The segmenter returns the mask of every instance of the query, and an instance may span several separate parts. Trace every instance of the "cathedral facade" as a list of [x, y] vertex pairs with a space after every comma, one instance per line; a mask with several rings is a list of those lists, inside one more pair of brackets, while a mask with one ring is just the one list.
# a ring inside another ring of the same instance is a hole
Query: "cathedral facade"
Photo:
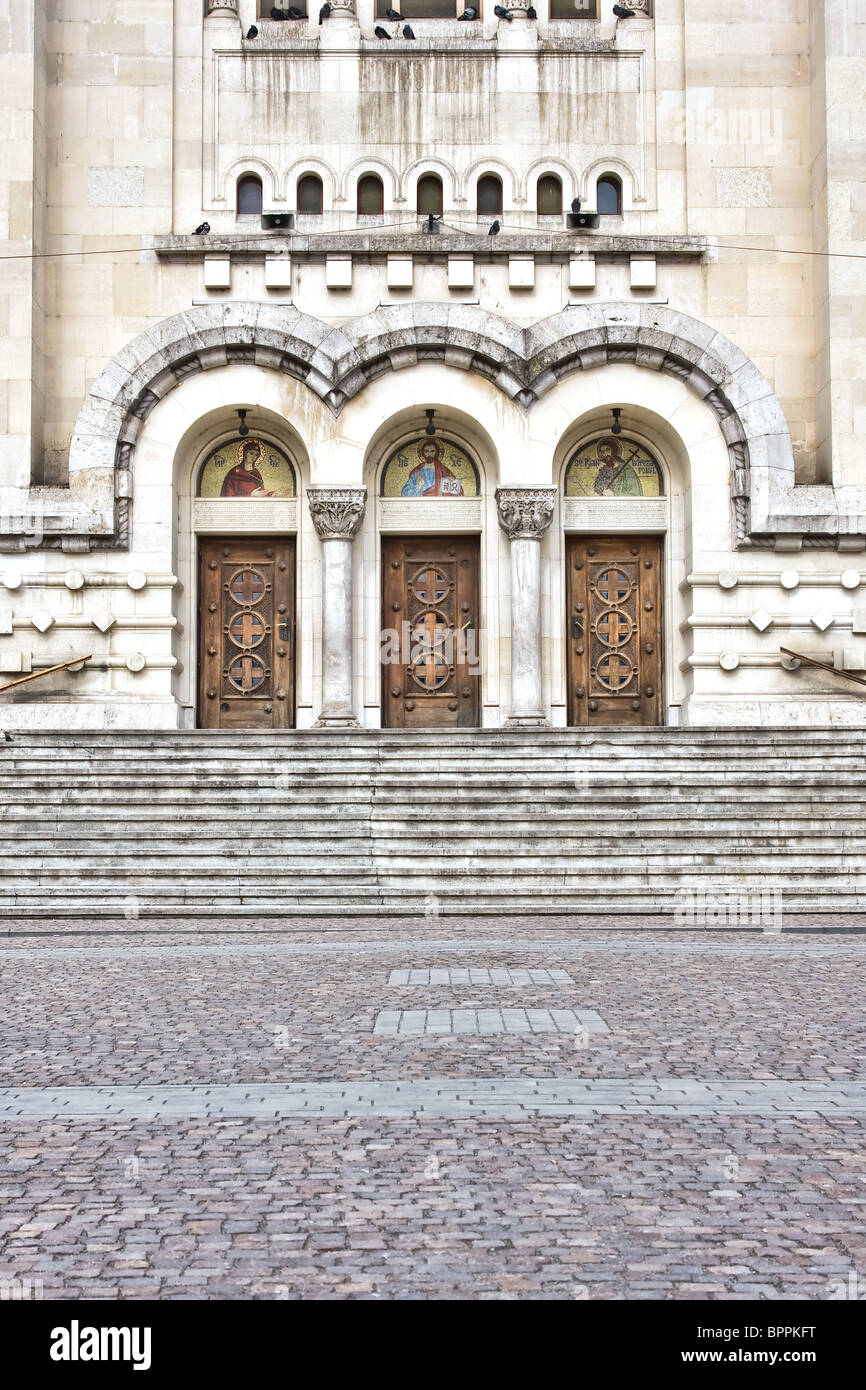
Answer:
[[866, 725], [866, 174], [861, 156], [866, 23], [848, 0], [633, 0], [622, 17], [604, 0], [521, 0], [497, 16], [492, 3], [412, 0], [395, 20], [381, 0], [345, 0], [285, 10], [247, 0], [6, 0], [1, 311], [5, 318], [0, 456], [0, 727], [7, 729], [211, 729]]

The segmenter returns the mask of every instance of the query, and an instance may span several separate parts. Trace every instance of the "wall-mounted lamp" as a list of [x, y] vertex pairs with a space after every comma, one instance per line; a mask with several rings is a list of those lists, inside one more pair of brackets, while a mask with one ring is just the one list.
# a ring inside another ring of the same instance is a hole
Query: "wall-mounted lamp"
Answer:
[[425, 412], [428, 422], [425, 429], [425, 434], [428, 436], [434, 436], [436, 432], [435, 426], [433, 422], [433, 418], [435, 413], [434, 409], [427, 409]]
[[238, 434], [242, 438], [249, 434], [249, 427], [246, 423], [245, 417], [247, 412], [246, 409], [238, 408], [237, 412], [240, 422], [238, 429]]
[[613, 422], [611, 428], [611, 432], [615, 437], [622, 433], [622, 426], [620, 422], [621, 408], [612, 408]]

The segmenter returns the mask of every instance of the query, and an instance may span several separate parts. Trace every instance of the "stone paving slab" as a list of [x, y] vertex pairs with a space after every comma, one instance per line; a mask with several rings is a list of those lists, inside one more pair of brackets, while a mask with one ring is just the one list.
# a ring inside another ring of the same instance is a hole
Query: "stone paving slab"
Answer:
[[383, 1010], [377, 1015], [373, 1031], [376, 1036], [443, 1035], [455, 1034], [468, 1035], [563, 1033], [572, 1035], [588, 1033], [605, 1033], [611, 1031], [597, 1012], [589, 1010], [544, 1009], [532, 1008], [480, 1009], [465, 1007], [456, 1009]]
[[388, 976], [388, 984], [392, 986], [413, 986], [524, 985], [573, 984], [572, 978], [567, 971], [559, 969], [530, 968], [474, 967], [455, 968], [433, 967], [393, 969]]
[[352, 1083], [345, 1081], [286, 1085], [134, 1086], [14, 1088], [0, 1089], [0, 1123], [12, 1124], [21, 1119], [61, 1120], [86, 1118], [187, 1120], [214, 1117], [345, 1117], [389, 1114], [407, 1117], [452, 1115], [504, 1117], [532, 1113], [587, 1117], [598, 1114], [666, 1115], [715, 1114], [866, 1116], [866, 1083], [747, 1081], [712, 1082], [679, 1078], [580, 1080], [490, 1079]]

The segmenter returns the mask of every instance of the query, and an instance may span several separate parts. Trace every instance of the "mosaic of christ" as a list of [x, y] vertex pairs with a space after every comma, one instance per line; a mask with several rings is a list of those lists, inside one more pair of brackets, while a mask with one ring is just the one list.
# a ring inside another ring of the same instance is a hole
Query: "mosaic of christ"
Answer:
[[383, 495], [387, 497], [426, 498], [477, 497], [477, 481], [473, 465], [463, 450], [449, 440], [426, 435], [407, 444], [396, 451], [386, 466], [383, 477]]

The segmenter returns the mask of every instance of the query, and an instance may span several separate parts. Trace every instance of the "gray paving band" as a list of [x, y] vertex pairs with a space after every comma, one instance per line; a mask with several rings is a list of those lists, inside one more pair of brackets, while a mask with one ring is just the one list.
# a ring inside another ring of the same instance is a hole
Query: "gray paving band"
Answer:
[[574, 984], [572, 977], [563, 969], [548, 970], [544, 969], [492, 967], [467, 967], [449, 968], [426, 967], [391, 970], [387, 983], [392, 986], [407, 986], [524, 985]]
[[7, 946], [2, 943], [16, 939], [14, 932], [0, 939], [0, 959], [19, 959], [88, 957], [141, 959], [156, 958], [170, 951], [175, 957], [222, 956], [319, 956], [340, 955], [385, 956], [394, 954], [444, 952], [463, 955], [494, 951], [517, 953], [566, 955], [572, 953], [655, 954], [772, 955], [820, 959], [837, 956], [843, 950], [855, 948], [861, 952], [866, 948], [866, 939], [849, 935], [819, 942], [811, 938], [758, 934], [746, 941], [722, 941], [715, 937], [693, 942], [659, 942], [657, 938], [638, 941], [589, 940], [585, 937], [544, 940], [481, 938], [454, 939], [404, 938], [380, 941], [283, 942], [269, 939], [258, 942], [218, 942], [91, 945], [84, 942], [79, 946]]
[[415, 1037], [421, 1034], [436, 1035], [456, 1034], [465, 1035], [488, 1035], [506, 1033], [530, 1034], [556, 1032], [582, 1036], [591, 1032], [609, 1032], [607, 1025], [595, 1011], [514, 1007], [501, 1009], [462, 1007], [455, 1009], [440, 1008], [407, 1010], [384, 1010], [377, 1015], [373, 1031], [376, 1035]]
[[10, 1124], [20, 1120], [67, 1121], [75, 1119], [116, 1120], [138, 1119], [172, 1121], [229, 1118], [338, 1118], [355, 1116], [468, 1118], [482, 1116], [515, 1121], [536, 1114], [590, 1119], [598, 1115], [754, 1115], [784, 1117], [866, 1117], [866, 1082], [704, 1081], [683, 1078], [615, 1079], [505, 1079], [300, 1083], [287, 1084], [8, 1088], [0, 1089], [0, 1118]]

